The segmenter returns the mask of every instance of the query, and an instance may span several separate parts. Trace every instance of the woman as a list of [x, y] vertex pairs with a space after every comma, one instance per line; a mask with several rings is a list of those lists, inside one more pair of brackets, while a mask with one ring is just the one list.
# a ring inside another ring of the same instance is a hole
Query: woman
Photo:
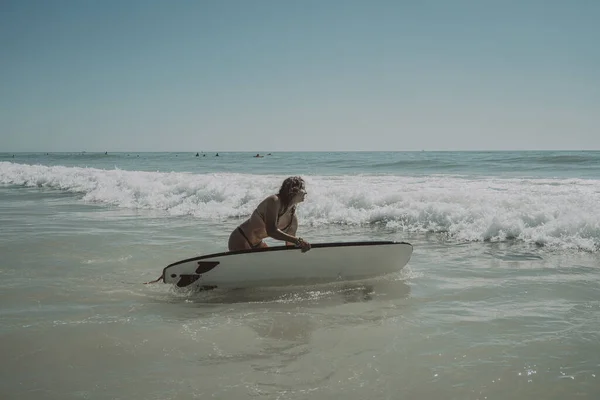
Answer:
[[277, 195], [272, 195], [263, 200], [253, 212], [250, 218], [237, 227], [230, 235], [228, 246], [230, 251], [261, 248], [269, 247], [262, 239], [269, 237], [278, 240], [284, 241], [289, 245], [295, 245], [302, 248], [302, 252], [310, 251], [310, 244], [299, 237], [295, 236], [298, 225], [296, 214], [296, 205], [304, 200], [306, 193], [304, 180], [300, 177], [290, 177], [285, 179]]

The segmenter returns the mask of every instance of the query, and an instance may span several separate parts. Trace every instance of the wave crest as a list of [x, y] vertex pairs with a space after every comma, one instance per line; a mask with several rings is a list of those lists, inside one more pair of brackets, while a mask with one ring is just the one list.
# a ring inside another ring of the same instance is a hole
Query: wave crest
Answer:
[[[304, 224], [319, 225], [378, 225], [409, 232], [444, 233], [459, 241], [496, 241], [515, 240], [559, 248], [566, 248], [596, 251], [600, 250], [600, 214], [596, 211], [600, 200], [600, 181], [572, 179], [471, 179], [439, 176], [413, 177], [368, 175], [364, 176], [306, 176], [308, 193], [307, 200], [297, 211]], [[97, 169], [73, 167], [28, 165], [0, 161], [0, 184], [47, 188], [81, 194], [84, 201], [129, 208], [161, 210], [171, 215], [189, 215], [199, 218], [215, 220], [246, 217], [268, 193], [275, 193], [284, 177], [227, 173], [214, 174], [170, 173]]]

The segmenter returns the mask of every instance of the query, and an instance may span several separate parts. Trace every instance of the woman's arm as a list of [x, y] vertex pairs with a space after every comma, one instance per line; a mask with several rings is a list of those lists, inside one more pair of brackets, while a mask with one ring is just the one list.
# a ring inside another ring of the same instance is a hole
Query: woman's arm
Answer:
[[[297, 229], [298, 225], [298, 221], [296, 216], [294, 212], [292, 219], [293, 217], [291, 224], [287, 229], [286, 231], [287, 233], [297, 237], [296, 234]], [[297, 238], [299, 239], [299, 243], [294, 243], [286, 242], [287, 245], [295, 245], [301, 247], [303, 253], [311, 249], [311, 244], [305, 241], [301, 238]]]
[[281, 231], [277, 226], [278, 216], [280, 209], [281, 203], [275, 196], [271, 196], [265, 201], [267, 201], [265, 209], [265, 221], [266, 231], [269, 236], [274, 239], [284, 241], [297, 245], [301, 244], [299, 238]]
[[[290, 225], [285, 232], [286, 233], [290, 235], [295, 237], [296, 235], [297, 230], [298, 226], [298, 220], [296, 215], [294, 212], [292, 219], [292, 221]], [[296, 245], [296, 243], [288, 242], [285, 243], [288, 245]]]

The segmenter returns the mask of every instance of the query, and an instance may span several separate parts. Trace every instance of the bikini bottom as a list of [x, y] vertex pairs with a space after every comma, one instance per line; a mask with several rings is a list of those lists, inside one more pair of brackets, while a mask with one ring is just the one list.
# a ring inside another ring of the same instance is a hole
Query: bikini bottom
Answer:
[[260, 248], [263, 243], [263, 241], [262, 240], [258, 242], [259, 243], [253, 245], [248, 238], [244, 232], [241, 228], [241, 227], [236, 228], [245, 239], [252, 249], [255, 249]]

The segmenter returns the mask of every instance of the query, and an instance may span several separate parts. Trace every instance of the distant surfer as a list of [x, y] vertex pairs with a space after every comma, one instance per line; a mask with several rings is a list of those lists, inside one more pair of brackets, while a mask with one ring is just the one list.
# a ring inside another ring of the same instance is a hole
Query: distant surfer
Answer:
[[214, 156], [218, 157], [219, 155], [219, 153], [215, 153], [217, 154]]
[[253, 157], [256, 158], [261, 158], [264, 156], [262, 156], [258, 153]]
[[195, 156], [195, 157], [199, 157], [199, 153], [197, 152]]
[[269, 196], [260, 203], [249, 218], [235, 229], [230, 235], [228, 245], [230, 251], [249, 249], [264, 248], [269, 246], [262, 240], [268, 237], [278, 240], [284, 241], [289, 245], [294, 245], [300, 247], [303, 253], [311, 249], [310, 244], [296, 235], [298, 224], [296, 209], [297, 204], [304, 201], [306, 194], [304, 179], [296, 176], [285, 179], [281, 186], [278, 194]]

